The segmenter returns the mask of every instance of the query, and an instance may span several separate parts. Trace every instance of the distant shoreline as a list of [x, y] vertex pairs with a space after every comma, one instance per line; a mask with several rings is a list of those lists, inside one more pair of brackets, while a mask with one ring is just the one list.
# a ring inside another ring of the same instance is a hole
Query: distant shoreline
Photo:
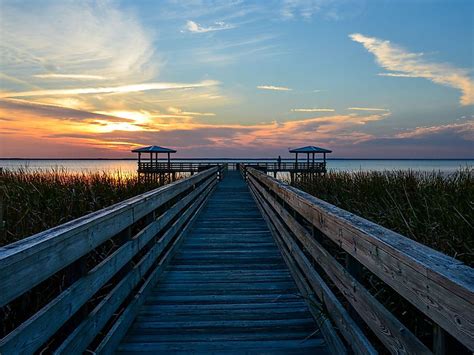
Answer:
[[[0, 160], [7, 161], [45, 161], [43, 160], [52, 161], [125, 161], [136, 161], [136, 158], [0, 158]], [[450, 161], [463, 160], [474, 161], [474, 158], [327, 158], [326, 161], [338, 161], [371, 160], [398, 161], [396, 160], [409, 161], [416, 161], [420, 160], [429, 161]], [[188, 161], [192, 160], [201, 161], [220, 161], [224, 160], [241, 161], [250, 161], [273, 160], [277, 160], [276, 156], [271, 158], [172, 158], [173, 161]], [[294, 160], [294, 158], [282, 158], [282, 161], [289, 160]], [[164, 158], [160, 158], [157, 160], [168, 160]]]

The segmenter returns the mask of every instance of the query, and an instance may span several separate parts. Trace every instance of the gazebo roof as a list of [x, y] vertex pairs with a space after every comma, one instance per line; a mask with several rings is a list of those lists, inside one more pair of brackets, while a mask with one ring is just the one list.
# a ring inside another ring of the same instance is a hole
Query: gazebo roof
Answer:
[[304, 147], [303, 147], [292, 149], [288, 152], [293, 153], [331, 153], [332, 151], [330, 150], [314, 146], [306, 146]]
[[154, 145], [152, 146], [143, 147], [132, 150], [132, 152], [137, 153], [176, 153], [177, 151], [173, 149], [157, 146]]

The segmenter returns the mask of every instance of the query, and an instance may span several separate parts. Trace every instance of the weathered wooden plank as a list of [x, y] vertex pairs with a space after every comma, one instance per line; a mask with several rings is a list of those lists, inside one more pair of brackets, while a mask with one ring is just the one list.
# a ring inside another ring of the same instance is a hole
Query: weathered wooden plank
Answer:
[[[93, 339], [106, 323], [119, 306], [138, 283], [165, 248], [170, 242], [189, 217], [211, 192], [217, 182], [211, 180], [209, 184], [204, 185], [204, 191], [198, 191], [198, 193], [186, 202], [183, 198], [183, 207], [194, 198], [198, 197], [191, 207], [183, 213], [183, 214], [159, 240], [132, 270], [107, 296], [108, 302], [102, 301], [63, 343], [58, 349], [56, 353], [61, 353], [82, 352]], [[177, 213], [177, 210], [172, 213]]]
[[240, 341], [206, 342], [208, 343], [196, 342], [170, 342], [126, 343], [120, 346], [119, 353], [123, 351], [140, 352], [165, 352], [163, 353], [184, 352], [215, 353], [231, 349], [238, 350], [245, 352], [275, 353], [275, 351], [282, 351], [282, 353], [287, 353], [292, 350], [297, 350], [300, 352], [307, 349], [313, 353], [317, 351], [323, 352], [325, 344], [321, 339], [307, 339], [309, 340], [298, 342], [294, 340], [264, 341], [246, 341], [244, 342]]
[[213, 168], [186, 179], [167, 185], [98, 211], [6, 246], [0, 248], [0, 306], [4, 305], [33, 287], [53, 274], [92, 250], [106, 240], [115, 235], [133, 223], [190, 187], [215, 174], [217, 168]]
[[249, 304], [258, 303], [273, 303], [277, 304], [279, 302], [296, 302], [300, 303], [301, 299], [295, 294], [283, 294], [277, 293], [261, 295], [197, 295], [193, 296], [185, 295], [172, 295], [154, 294], [152, 293], [147, 299], [147, 301], [159, 304], [192, 304], [196, 305], [201, 304], [236, 304], [245, 303]]
[[[262, 218], [245, 184], [237, 174], [229, 173], [210, 198], [183, 245], [160, 282], [153, 288], [139, 314], [121, 344], [133, 343], [143, 352], [149, 342], [165, 344], [170, 343], [170, 339], [190, 344], [188, 352], [211, 350], [218, 338], [229, 342], [228, 348], [219, 348], [219, 353], [229, 351], [240, 351], [241, 346], [230, 342], [237, 341], [244, 347], [253, 339], [292, 340], [295, 349], [285, 351], [302, 353], [305, 338], [320, 339], [321, 335], [317, 332], [318, 326], [312, 318], [304, 301], [298, 296], [296, 287], [282, 259]], [[263, 227], [264, 233], [247, 233], [256, 226]], [[252, 246], [263, 241], [266, 248], [253, 250]], [[307, 352], [326, 350], [324, 345], [317, 348], [308, 347]], [[206, 243], [219, 243], [220, 248], [206, 247]], [[283, 351], [279, 349], [262, 350], [263, 353]], [[240, 222], [226, 224], [230, 217]], [[217, 230], [223, 226], [227, 227], [224, 234]], [[200, 231], [204, 225], [208, 231], [203, 235]], [[239, 208], [222, 208], [224, 201], [229, 206]], [[263, 339], [259, 339], [259, 334], [267, 334]], [[248, 218], [248, 211], [252, 212], [253, 218]], [[200, 248], [193, 248], [196, 240]], [[212, 219], [219, 214], [219, 221]], [[250, 197], [242, 200], [241, 195]], [[273, 249], [268, 248], [269, 242]]]
[[[155, 221], [150, 224], [135, 237], [123, 245], [99, 264], [86, 275], [77, 281], [52, 301], [0, 341], [0, 352], [8, 353], [16, 350], [25, 353], [30, 353], [35, 351], [50, 337], [91, 297], [118, 271], [156, 235], [172, 218], [178, 214], [185, 204], [197, 196], [207, 185], [207, 192], [211, 188], [212, 179], [202, 185], [181, 201], [180, 208], [171, 209]], [[155, 246], [162, 250], [166, 247], [168, 240], [162, 237]]]
[[[290, 329], [279, 331], [261, 331], [257, 332], [253, 331], [233, 332], [232, 334], [220, 333], [215, 333], [211, 334], [198, 331], [175, 334], [166, 334], [165, 342], [205, 342], [212, 339], [212, 342], [219, 341], [251, 341], [274, 340], [277, 335], [279, 340], [290, 340], [303, 342], [302, 341], [310, 335], [307, 330], [303, 328], [304, 329]], [[124, 339], [123, 343], [145, 343], [150, 342], [150, 334], [143, 334], [142, 330], [139, 332], [132, 331]]]
[[338, 245], [394, 289], [417, 308], [470, 349], [474, 351], [474, 270], [459, 261], [369, 221], [336, 207], [252, 169], [249, 169], [249, 173], [272, 190], [300, 214]]
[[407, 328], [374, 297], [341, 265], [314, 239], [306, 229], [299, 224], [293, 216], [289, 213], [257, 182], [252, 175], [249, 179], [264, 198], [274, 209], [290, 229], [296, 236], [305, 248], [324, 269], [326, 273], [374, 333], [389, 350], [393, 353], [405, 353], [428, 354], [432, 352]]
[[284, 244], [280, 239], [278, 232], [260, 204], [252, 189], [252, 194], [254, 197], [260, 210], [266, 221], [289, 269], [302, 295], [306, 300], [311, 313], [320, 326], [323, 335], [327, 343], [329, 348], [333, 354], [347, 354], [347, 349], [346, 347], [336, 332], [329, 319], [325, 314], [322, 314], [322, 307], [321, 303], [317, 301], [315, 295], [307, 281], [293, 261], [291, 255]]
[[347, 312], [317, 272], [315, 271], [310, 262], [298, 246], [293, 240], [265, 200], [259, 195], [254, 186], [250, 185], [254, 192], [255, 196], [281, 236], [282, 244], [284, 243], [295, 261], [301, 269], [312, 288], [327, 309], [331, 318], [338, 328], [355, 353], [360, 354], [376, 354], [377, 352], [373, 347], [365, 335], [355, 322], [351, 318]]
[[[212, 191], [212, 189], [206, 194], [201, 194], [191, 207], [188, 208], [181, 218], [174, 223], [176, 227], [175, 234], [185, 221], [188, 221], [185, 226], [161, 260], [158, 265], [141, 287], [134, 298], [114, 324], [95, 351], [100, 354], [111, 354], [114, 352], [136, 315], [140, 306], [144, 303], [146, 296], [150, 291], [152, 286], [156, 283], [168, 264], [171, 260], [173, 255], [196, 219]], [[214, 183], [211, 187], [214, 188]]]

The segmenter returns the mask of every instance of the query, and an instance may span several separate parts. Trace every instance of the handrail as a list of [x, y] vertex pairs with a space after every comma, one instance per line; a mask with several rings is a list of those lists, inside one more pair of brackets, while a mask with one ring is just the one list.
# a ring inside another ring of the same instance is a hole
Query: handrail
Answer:
[[[4, 247], [0, 248], [0, 300], [2, 307], [58, 272], [72, 266], [83, 271], [71, 284], [37, 312], [0, 340], [0, 354], [32, 353], [40, 349], [74, 316], [76, 320], [75, 326], [66, 333], [62, 330], [58, 353], [82, 353], [118, 310], [125, 309], [124, 314], [132, 314], [136, 308], [133, 295], [145, 293], [160, 275], [199, 210], [217, 183], [219, 168], [215, 167], [190, 177], [137, 196]], [[113, 240], [118, 246], [112, 253], [88, 271], [85, 266], [85, 256], [108, 240]], [[105, 292], [104, 301], [92, 305], [95, 309], [87, 315], [79, 312], [98, 292]], [[105, 285], [115, 287], [103, 289]]]
[[268, 171], [306, 171], [325, 172], [326, 166], [326, 162], [298, 162], [294, 161], [288, 162], [289, 161], [277, 162], [256, 162], [238, 163], [202, 162], [186, 162], [172, 161], [169, 163], [165, 161], [141, 161], [137, 163], [138, 171], [142, 173], [159, 171], [168, 172], [193, 171], [198, 171], [203, 168], [218, 166], [220, 167], [225, 166], [227, 169], [229, 165], [232, 169], [236, 169], [239, 165], [245, 165], [249, 167], [254, 167], [261, 168]]
[[[425, 353], [432, 352], [419, 339], [390, 312], [363, 286], [355, 269], [361, 264], [413, 305], [435, 323], [472, 351], [474, 347], [474, 270], [457, 260], [392, 231], [316, 198], [252, 168], [246, 168], [246, 174], [251, 190], [265, 215], [274, 226], [284, 251], [290, 257], [287, 261], [292, 271], [303, 276], [307, 284], [325, 305], [331, 317], [343, 336], [356, 353], [364, 353], [367, 339], [352, 329], [358, 322], [351, 322], [351, 312], [347, 312], [313, 266], [314, 261], [350, 304], [352, 308], [379, 339], [392, 352]], [[348, 255], [349, 261], [345, 268], [323, 245], [320, 238], [330, 240]]]
[[227, 166], [227, 164], [210, 162], [199, 162], [195, 163], [183, 162], [169, 162], [171, 163], [160, 161], [141, 161], [137, 163], [138, 165], [138, 170], [143, 172], [156, 170], [173, 171], [198, 171], [201, 169], [212, 167], [217, 167], [221, 168]]

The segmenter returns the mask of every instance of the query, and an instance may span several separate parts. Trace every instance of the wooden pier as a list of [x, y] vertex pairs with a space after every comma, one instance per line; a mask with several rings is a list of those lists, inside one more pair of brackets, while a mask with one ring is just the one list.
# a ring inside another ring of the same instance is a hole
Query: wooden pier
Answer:
[[[241, 166], [251, 167], [265, 172], [272, 173], [276, 179], [278, 172], [289, 173], [290, 179], [292, 183], [299, 178], [306, 179], [327, 173], [326, 154], [333, 152], [327, 149], [312, 146], [308, 146], [291, 150], [289, 152], [295, 154], [295, 160], [291, 161], [282, 161], [281, 157], [272, 161], [263, 161], [241, 160], [238, 163], [227, 160], [205, 161], [196, 162], [190, 161], [184, 162], [171, 160], [171, 154], [178, 152], [173, 149], [157, 146], [149, 146], [131, 150], [138, 154], [137, 167], [137, 173], [140, 180], [147, 181], [159, 181], [164, 182], [176, 180], [177, 174], [182, 173], [187, 173], [191, 175], [204, 170], [214, 167], [218, 167], [222, 170], [223, 169], [239, 170]], [[167, 154], [167, 159], [158, 160], [158, 154]], [[306, 162], [298, 159], [299, 154], [306, 154]], [[322, 161], [315, 161], [315, 154], [322, 154]]]
[[261, 353], [276, 350], [298, 350], [323, 354], [327, 348], [321, 334], [305, 339], [320, 328], [312, 317], [304, 300], [298, 296], [298, 291], [268, 228], [239, 172], [232, 170], [218, 186], [199, 216], [189, 234], [159, 283], [153, 288], [131, 327], [118, 347], [119, 353], [138, 352], [142, 350], [167, 353], [179, 351], [189, 353], [196, 351], [207, 353], [228, 350], [252, 351]]
[[[2, 322], [2, 329], [9, 329], [0, 340], [0, 354], [30, 354], [34, 353], [79, 354], [87, 351], [99, 354], [128, 353], [335, 353], [375, 354], [379, 352], [418, 354], [443, 354], [455, 349], [457, 353], [474, 351], [474, 270], [458, 261], [289, 186], [253, 167], [240, 165], [240, 170], [225, 171], [215, 165], [193, 175], [30, 237], [0, 249], [0, 304], [3, 314], [14, 307], [28, 307], [32, 310], [12, 329]], [[407, 302], [416, 314], [432, 324], [432, 341], [421, 340], [389, 310], [366, 283], [369, 274], [395, 292], [400, 302]], [[59, 281], [61, 286], [49, 292], [44, 304], [35, 303], [35, 292]]]

